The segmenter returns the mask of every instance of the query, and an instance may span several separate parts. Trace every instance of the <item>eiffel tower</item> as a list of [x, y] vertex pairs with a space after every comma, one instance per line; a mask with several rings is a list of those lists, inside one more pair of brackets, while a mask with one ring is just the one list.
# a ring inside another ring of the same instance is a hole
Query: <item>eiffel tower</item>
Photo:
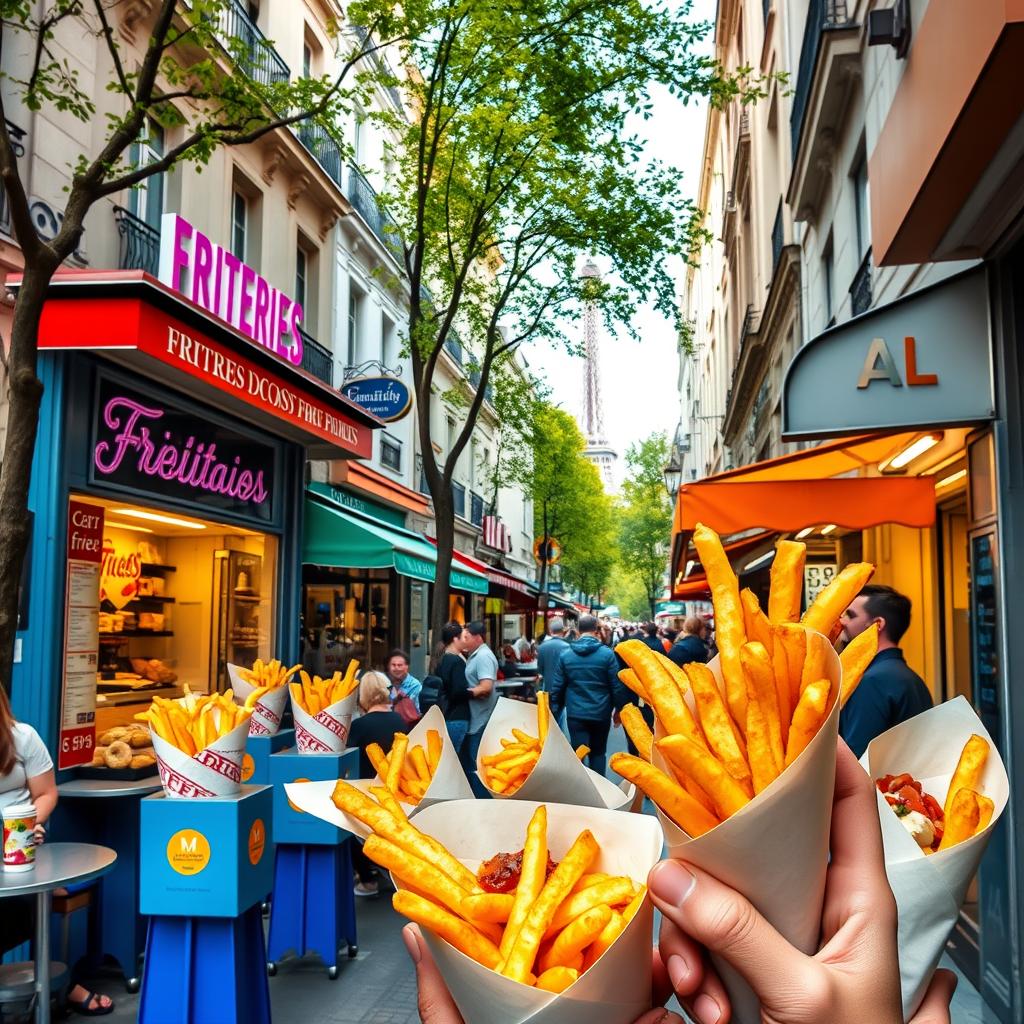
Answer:
[[[586, 305], [584, 322], [585, 336], [585, 365], [583, 411], [583, 430], [587, 444], [584, 453], [585, 457], [596, 466], [600, 474], [605, 491], [610, 493], [615, 490], [613, 469], [618, 453], [610, 447], [604, 429], [600, 382], [598, 314], [595, 302], [591, 301]], [[592, 261], [588, 260], [581, 273], [582, 278], [600, 280], [600, 271]]]

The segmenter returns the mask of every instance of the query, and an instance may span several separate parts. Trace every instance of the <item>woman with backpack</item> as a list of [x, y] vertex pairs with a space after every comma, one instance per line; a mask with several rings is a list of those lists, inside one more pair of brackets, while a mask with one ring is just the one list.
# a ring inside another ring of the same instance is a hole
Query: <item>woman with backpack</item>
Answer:
[[443, 626], [440, 643], [430, 663], [430, 674], [424, 679], [420, 695], [420, 709], [423, 714], [434, 704], [439, 706], [445, 718], [449, 736], [457, 752], [461, 753], [468, 730], [470, 721], [469, 698], [465, 674], [465, 661], [461, 647], [462, 624], [451, 622]]

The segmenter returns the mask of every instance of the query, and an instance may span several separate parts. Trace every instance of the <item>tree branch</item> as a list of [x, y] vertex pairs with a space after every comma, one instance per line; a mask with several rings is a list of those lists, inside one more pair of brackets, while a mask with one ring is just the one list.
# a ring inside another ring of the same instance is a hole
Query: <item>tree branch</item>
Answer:
[[109, 22], [103, 0], [93, 0], [93, 5], [101, 24], [101, 32], [112, 60], [117, 78], [122, 91], [126, 97], [131, 97], [132, 90], [125, 71], [118, 47], [114, 41], [112, 28]]

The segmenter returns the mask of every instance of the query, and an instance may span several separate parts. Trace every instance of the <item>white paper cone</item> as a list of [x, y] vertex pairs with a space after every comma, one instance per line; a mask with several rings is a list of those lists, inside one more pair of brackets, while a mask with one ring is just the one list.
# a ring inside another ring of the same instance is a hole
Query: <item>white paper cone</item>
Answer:
[[[480, 965], [423, 929], [423, 933], [466, 1024], [627, 1024], [632, 1024], [651, 1004], [651, 940], [654, 914], [647, 901], [611, 948], [572, 986], [559, 996], [516, 983]], [[662, 836], [652, 817], [636, 816], [624, 830], [622, 816], [610, 810], [548, 803], [548, 837], [552, 859], [558, 861], [583, 829], [590, 828], [602, 848], [598, 859], [590, 870], [629, 877], [643, 885], [650, 869], [660, 858]], [[434, 805], [417, 816], [416, 827], [440, 841], [457, 857], [473, 868], [497, 852], [522, 849], [527, 826], [538, 804], [530, 801], [485, 801], [457, 801]]]
[[358, 698], [358, 687], [345, 698], [331, 705], [314, 716], [309, 715], [295, 700], [291, 701], [295, 729], [297, 750], [301, 754], [339, 753], [345, 749], [351, 721]]
[[992, 832], [1007, 804], [1009, 787], [1005, 767], [990, 736], [966, 698], [959, 696], [885, 732], [870, 743], [861, 761], [873, 781], [888, 774], [909, 773], [922, 784], [922, 789], [943, 805], [963, 747], [972, 734], [984, 736], [991, 748], [979, 789], [995, 803], [992, 821], [981, 833], [949, 849], [928, 856], [923, 852], [876, 789], [884, 845], [887, 875], [897, 903], [899, 918], [899, 950], [904, 1011], [908, 1019], [917, 1009], [937, 965]]
[[[756, 908], [787, 940], [808, 954], [817, 951], [828, 855], [838, 727], [841, 668], [839, 659], [830, 645], [825, 671], [832, 684], [830, 713], [820, 730], [800, 756], [776, 780], [741, 809], [711, 831], [694, 840], [658, 809], [664, 832], [669, 856], [684, 858], [745, 895]], [[728, 991], [736, 1024], [760, 1024], [760, 1001], [739, 974], [717, 957], [716, 967]], [[708, 664], [721, 688], [723, 684], [718, 657]], [[672, 774], [661, 754], [655, 746], [654, 764]], [[659, 721], [656, 725], [656, 739], [665, 735]], [[693, 709], [691, 692], [685, 696]]]
[[243, 722], [212, 744], [190, 757], [175, 746], [166, 742], [151, 729], [151, 736], [162, 786], [169, 798], [198, 798], [231, 796], [241, 791], [241, 768], [248, 732], [248, 722]]
[[[256, 702], [249, 721], [249, 735], [276, 735], [280, 728], [285, 707], [289, 699], [289, 692], [287, 684], [282, 685], [263, 694]], [[257, 688], [243, 679], [238, 673], [239, 667], [228, 662], [227, 668], [230, 682], [237, 703], [243, 706], [248, 696]]]
[[548, 801], [598, 808], [622, 809], [631, 805], [633, 792], [623, 792], [612, 782], [583, 765], [553, 717], [548, 711], [548, 733], [537, 763], [521, 786], [512, 794], [497, 794], [487, 785], [483, 769], [483, 758], [501, 752], [501, 739], [511, 737], [513, 727], [533, 735], [538, 734], [536, 705], [500, 697], [482, 735], [477, 762], [477, 771], [484, 785], [494, 798], [501, 800]]

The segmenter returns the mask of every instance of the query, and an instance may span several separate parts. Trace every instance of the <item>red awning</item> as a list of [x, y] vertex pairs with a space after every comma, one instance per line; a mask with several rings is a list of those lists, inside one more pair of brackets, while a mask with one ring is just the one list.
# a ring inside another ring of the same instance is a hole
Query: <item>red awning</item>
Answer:
[[[453, 553], [454, 561], [459, 562], [487, 578], [489, 582], [534, 598], [538, 595], [536, 589], [526, 581], [520, 579], [503, 570], [493, 567], [454, 548]], [[428, 538], [436, 547], [436, 538]]]
[[105, 272], [74, 271], [56, 275], [49, 289], [37, 336], [40, 350], [91, 352], [232, 414], [275, 435], [303, 445], [311, 458], [370, 458], [372, 432], [381, 422], [322, 380], [284, 359], [141, 271]]

